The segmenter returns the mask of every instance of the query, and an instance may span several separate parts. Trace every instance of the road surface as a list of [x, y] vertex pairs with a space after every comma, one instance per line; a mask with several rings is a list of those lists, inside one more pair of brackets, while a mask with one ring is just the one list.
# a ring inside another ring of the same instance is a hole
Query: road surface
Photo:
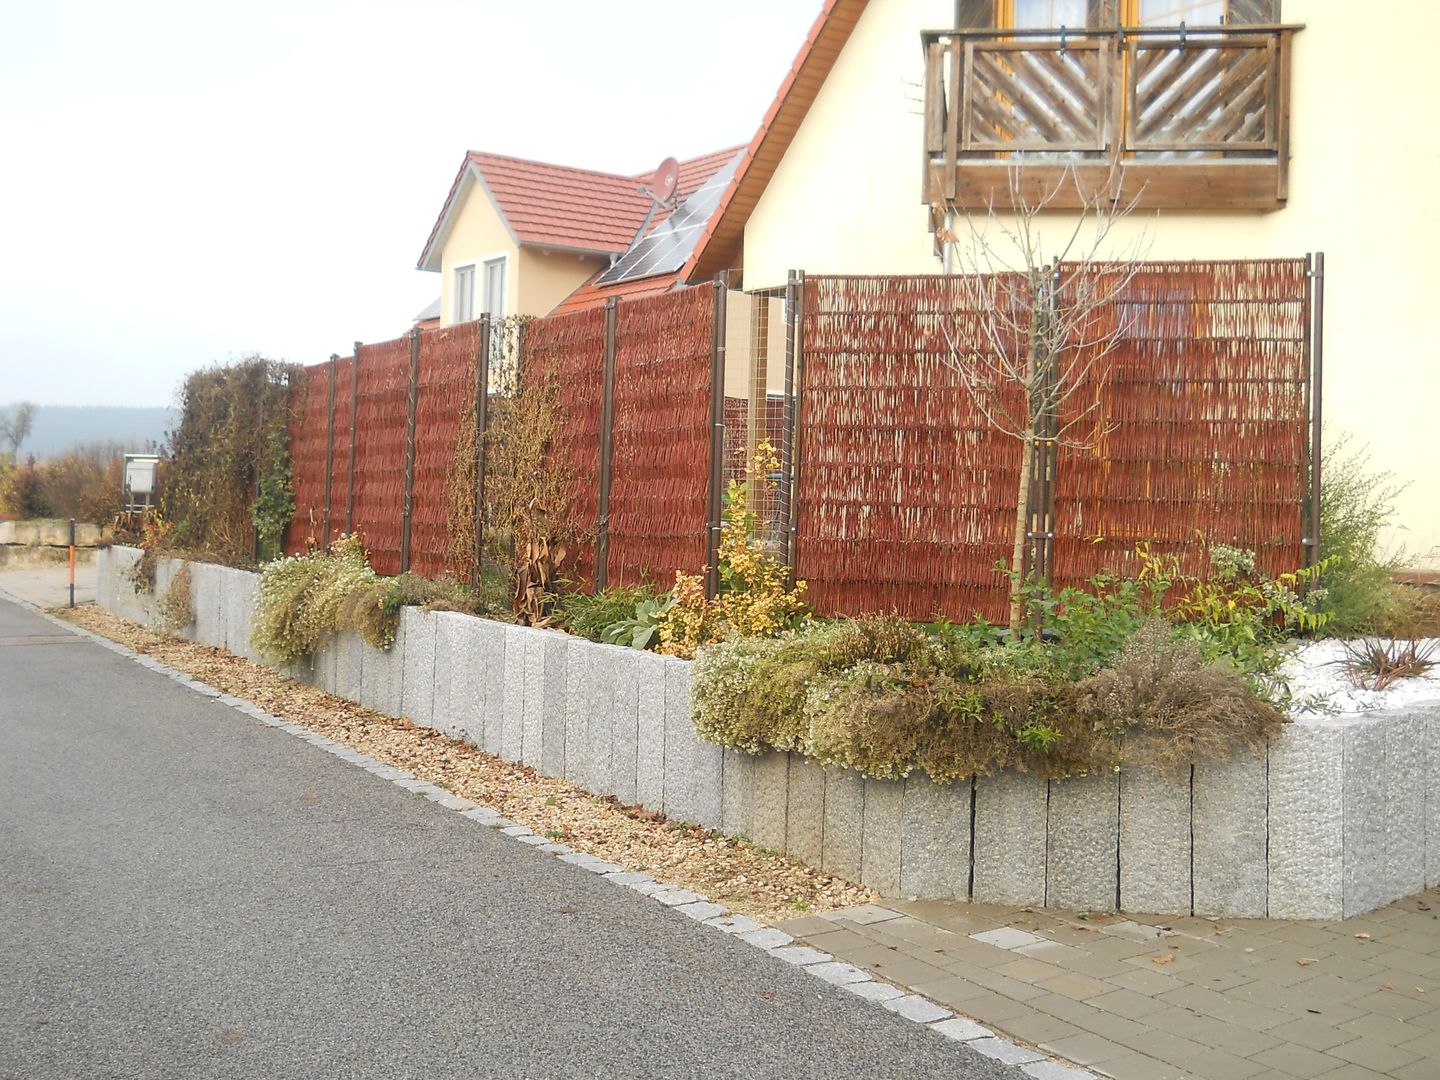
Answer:
[[970, 1080], [1029, 1080], [1018, 1069], [992, 1061], [615, 884], [525, 847], [77, 636], [0, 599], [0, 1077], [28, 1080], [117, 1077], [693, 1077], [961, 1077]]

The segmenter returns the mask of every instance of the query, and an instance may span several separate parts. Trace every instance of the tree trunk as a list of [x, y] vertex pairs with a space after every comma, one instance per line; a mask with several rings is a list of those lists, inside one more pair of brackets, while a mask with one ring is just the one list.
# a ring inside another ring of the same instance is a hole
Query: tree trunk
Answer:
[[1029, 508], [1031, 477], [1035, 448], [1034, 438], [1032, 433], [1022, 440], [1022, 456], [1020, 464], [1013, 549], [1009, 615], [1009, 626], [1012, 640], [1018, 637], [1026, 616], [1023, 589], [1026, 583], [1025, 550], [1029, 528]]

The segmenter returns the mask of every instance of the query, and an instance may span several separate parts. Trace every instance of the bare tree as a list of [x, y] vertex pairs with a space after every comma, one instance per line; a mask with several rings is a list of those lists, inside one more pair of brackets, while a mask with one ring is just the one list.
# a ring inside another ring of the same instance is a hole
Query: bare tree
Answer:
[[[1065, 169], [1054, 187], [1035, 198], [1026, 197], [1019, 163], [1008, 170], [1010, 206], [998, 210], [992, 202], [982, 214], [947, 206], [944, 255], [962, 276], [962, 302], [976, 315], [968, 332], [947, 327], [948, 363], [991, 428], [1020, 441], [1022, 447], [1012, 552], [1009, 627], [1017, 634], [1026, 618], [1024, 584], [1048, 571], [1050, 526], [1048, 498], [1059, 446], [1093, 448], [1107, 431], [1097, 398], [1079, 396], [1126, 333], [1131, 320], [1117, 301], [1129, 287], [1149, 244], [1144, 229], [1126, 244], [1115, 244], [1115, 230], [1136, 204], [1116, 205], [1104, 193], [1123, 188], [1107, 183], [1087, 190], [1072, 169]], [[1081, 203], [1072, 220], [1061, 219], [1049, 206], [1072, 183]], [[1059, 233], [1058, 245], [1047, 245], [1047, 236]], [[965, 223], [962, 231], [950, 227], [957, 218]]]
[[0, 444], [6, 445], [11, 459], [17, 459], [20, 447], [31, 433], [36, 406], [29, 402], [20, 402], [0, 412]]

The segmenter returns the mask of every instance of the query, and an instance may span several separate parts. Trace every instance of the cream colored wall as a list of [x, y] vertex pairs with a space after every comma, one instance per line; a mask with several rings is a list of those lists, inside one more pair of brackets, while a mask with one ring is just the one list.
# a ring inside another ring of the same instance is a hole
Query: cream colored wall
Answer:
[[540, 249], [522, 248], [519, 257], [519, 270], [516, 276], [517, 297], [514, 312], [525, 315], [544, 316], [572, 293], [600, 268], [608, 263], [606, 259], [595, 257], [579, 257], [571, 253], [551, 252]]
[[455, 322], [453, 300], [453, 272], [456, 267], [472, 262], [477, 264], [475, 283], [477, 305], [479, 301], [483, 274], [479, 267], [481, 261], [503, 255], [507, 257], [506, 292], [506, 312], [516, 312], [518, 249], [504, 222], [479, 185], [471, 185], [463, 200], [459, 213], [441, 251], [441, 326], [448, 326]]
[[[1440, 5], [1430, 0], [1390, 0], [1383, 26], [1330, 0], [1284, 0], [1283, 18], [1307, 27], [1294, 37], [1291, 193], [1285, 210], [1267, 213], [1172, 213], [1126, 223], [1129, 233], [1148, 228], [1151, 258], [1291, 257], [1322, 249], [1328, 258], [1324, 397], [1327, 441], [1347, 432], [1408, 487], [1398, 502], [1402, 530], [1389, 539], [1433, 565], [1440, 565], [1440, 456], [1434, 448], [1440, 392], [1440, 358], [1430, 324], [1440, 277], [1430, 260], [1440, 241], [1440, 128], [1417, 103], [1434, 100], [1432, 66], [1425, 54], [1440, 32]], [[928, 230], [928, 212], [921, 202], [920, 30], [950, 25], [951, 0], [872, 0], [747, 225], [743, 276], [747, 289], [782, 285], [790, 267], [813, 273], [929, 273], [941, 271]]]

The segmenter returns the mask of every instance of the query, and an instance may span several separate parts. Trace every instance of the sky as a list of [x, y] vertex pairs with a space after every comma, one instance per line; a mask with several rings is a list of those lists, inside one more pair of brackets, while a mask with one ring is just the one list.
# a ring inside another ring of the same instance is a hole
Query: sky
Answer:
[[439, 277], [414, 267], [466, 150], [479, 149], [615, 172], [642, 173], [670, 154], [682, 158], [749, 142], [822, 5], [820, 0], [729, 0], [724, 6], [687, 0], [482, 0], [169, 2], [94, 0], [0, 1], [0, 406], [20, 399], [55, 405], [168, 405], [187, 372], [254, 353], [308, 364], [349, 351], [351, 341], [396, 338], [439, 292]]

